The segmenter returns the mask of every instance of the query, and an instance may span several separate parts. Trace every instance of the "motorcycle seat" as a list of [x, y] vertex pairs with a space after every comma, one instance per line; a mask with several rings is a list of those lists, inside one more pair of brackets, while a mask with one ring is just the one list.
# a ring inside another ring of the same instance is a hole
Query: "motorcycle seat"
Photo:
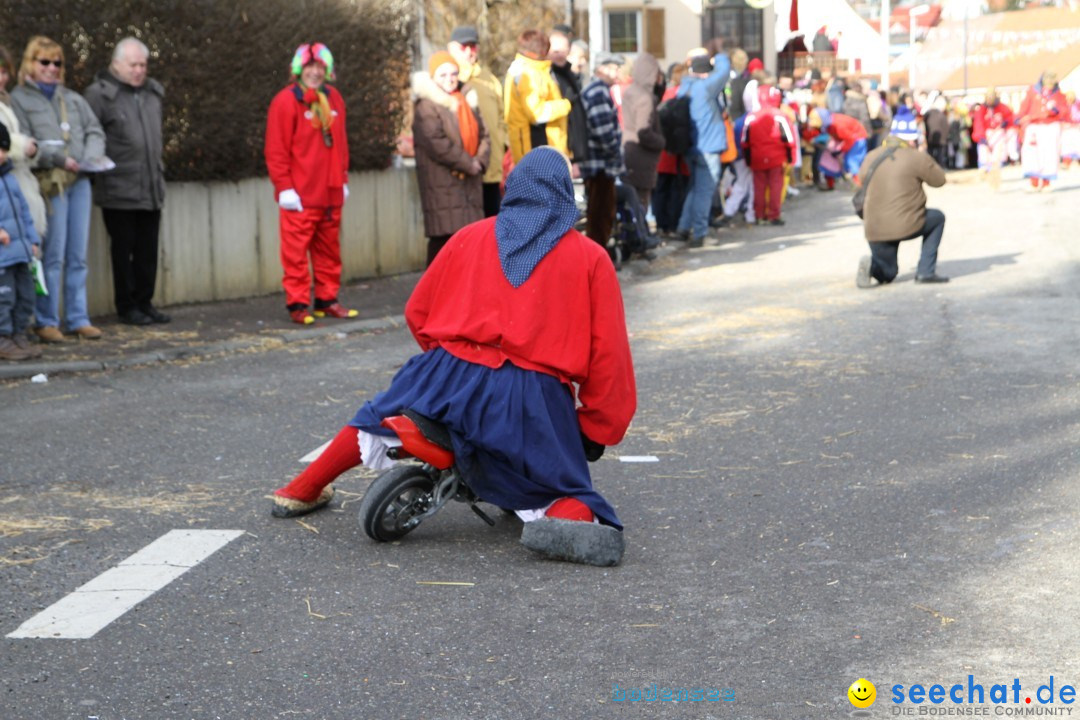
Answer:
[[401, 414], [413, 422], [427, 440], [444, 449], [453, 452], [453, 447], [450, 432], [444, 424], [407, 408], [402, 410]]

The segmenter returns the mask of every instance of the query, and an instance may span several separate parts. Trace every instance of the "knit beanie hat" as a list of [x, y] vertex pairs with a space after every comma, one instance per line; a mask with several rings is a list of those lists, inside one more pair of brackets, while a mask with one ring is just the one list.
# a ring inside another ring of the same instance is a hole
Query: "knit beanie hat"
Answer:
[[890, 130], [890, 134], [897, 137], [902, 140], [910, 142], [917, 141], [919, 136], [918, 124], [909, 107], [901, 105], [897, 110], [892, 122]]
[[313, 62], [317, 62], [325, 66], [327, 79], [333, 81], [335, 77], [333, 56], [329, 50], [323, 43], [304, 44], [298, 47], [291, 61], [291, 72], [294, 77], [299, 77], [304, 67]]
[[460, 69], [460, 67], [454, 58], [448, 51], [442, 50], [433, 54], [429, 60], [428, 67], [430, 76], [433, 76], [438, 68], [445, 64], [451, 64]]

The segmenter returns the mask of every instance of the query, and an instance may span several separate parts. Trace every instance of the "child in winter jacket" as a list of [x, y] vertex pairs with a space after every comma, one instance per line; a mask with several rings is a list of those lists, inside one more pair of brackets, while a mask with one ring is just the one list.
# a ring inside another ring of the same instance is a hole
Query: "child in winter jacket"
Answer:
[[742, 145], [747, 155], [749, 165], [753, 173], [754, 210], [759, 222], [765, 221], [773, 225], [782, 225], [784, 221], [780, 217], [784, 176], [787, 166], [794, 161], [796, 135], [788, 119], [780, 110], [781, 94], [777, 88], [763, 84], [759, 89], [759, 99], [760, 109], [747, 115], [742, 134]]
[[34, 226], [30, 210], [12, 170], [12, 164], [8, 157], [11, 144], [10, 135], [6, 127], [0, 124], [0, 195], [0, 360], [24, 360], [40, 356], [42, 351], [29, 343], [26, 332], [34, 309], [35, 291], [30, 264], [34, 258], [40, 257], [40, 239]]

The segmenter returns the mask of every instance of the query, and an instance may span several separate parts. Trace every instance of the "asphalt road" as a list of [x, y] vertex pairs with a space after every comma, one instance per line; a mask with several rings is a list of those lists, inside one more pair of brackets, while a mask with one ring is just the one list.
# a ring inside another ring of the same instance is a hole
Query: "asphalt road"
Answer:
[[[639, 411], [626, 440], [594, 466], [594, 479], [627, 526], [627, 554], [620, 568], [602, 569], [541, 561], [518, 545], [519, 522], [503, 517], [490, 529], [463, 506], [452, 505], [398, 544], [375, 545], [359, 529], [355, 513], [371, 473], [343, 476], [333, 508], [296, 522], [270, 519], [266, 495], [301, 469], [299, 458], [328, 439], [416, 348], [404, 330], [321, 339], [209, 359], [0, 385], [0, 629], [3, 635], [172, 529], [242, 529], [235, 540], [87, 640], [0, 638], [0, 718], [7, 720], [190, 718], [836, 718], [852, 712], [846, 688], [860, 676], [877, 684], [876, 717], [893, 716], [892, 685], [1022, 682], [1022, 701], [1053, 675], [1057, 688], [1080, 683], [1078, 570], [1080, 438], [1080, 249], [1075, 238], [1080, 175], [1075, 169], [1053, 194], [1026, 194], [1013, 174], [997, 196], [964, 173], [930, 197], [948, 216], [938, 272], [954, 278], [947, 286], [914, 285], [915, 242], [901, 248], [901, 278], [893, 286], [859, 292], [852, 281], [865, 244], [845, 193], [802, 195], [786, 207], [787, 227], [727, 232], [720, 246], [678, 253], [626, 272], [624, 290], [639, 385]], [[731, 700], [680, 703], [618, 700], [655, 686], [713, 689]], [[619, 455], [655, 455], [658, 463], [620, 463]]]

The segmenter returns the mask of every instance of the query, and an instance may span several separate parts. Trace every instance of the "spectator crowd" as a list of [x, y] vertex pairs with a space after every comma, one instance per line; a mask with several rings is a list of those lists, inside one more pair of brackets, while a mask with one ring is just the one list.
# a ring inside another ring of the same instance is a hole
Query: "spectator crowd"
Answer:
[[[875, 173], [882, 188], [900, 182], [897, 166], [908, 167], [910, 216], [891, 224], [881, 214], [900, 211], [883, 203], [884, 192], [863, 188], [872, 260], [859, 266], [859, 287], [890, 282], [897, 272], [878, 244], [923, 236], [925, 257], [916, 280], [939, 282], [933, 263], [944, 226], [944, 214], [926, 208], [920, 184], [942, 184], [945, 170], [977, 168], [997, 191], [1003, 165], [1018, 163], [1032, 193], [1046, 190], [1080, 154], [1080, 101], [1061, 90], [1050, 69], [1034, 81], [1019, 106], [1009, 107], [991, 87], [981, 102], [970, 105], [942, 94], [879, 87], [873, 79], [813, 69], [775, 78], [758, 58], [715, 39], [663, 70], [651, 54], [594, 53], [565, 26], [525, 30], [517, 37], [517, 53], [501, 80], [486, 66], [477, 28], [462, 25], [411, 79], [411, 143], [420, 191], [428, 266], [461, 228], [499, 213], [508, 175], [532, 149], [546, 145], [564, 155], [581, 187], [579, 228], [606, 251], [617, 269], [628, 256], [650, 257], [663, 241], [693, 248], [749, 225], [782, 225], [785, 200], [808, 190], [860, 189]], [[115, 309], [121, 322], [138, 327], [171, 321], [153, 304], [165, 183], [162, 161], [162, 111], [166, 89], [149, 75], [150, 50], [135, 37], [118, 41], [111, 61], [81, 94], [65, 86], [65, 48], [45, 36], [30, 39], [18, 64], [0, 47], [0, 269], [0, 360], [40, 358], [43, 345], [103, 337], [91, 322], [86, 302], [87, 252], [92, 204], [99, 205], [110, 240]], [[290, 81], [269, 103], [264, 152], [279, 211], [280, 251], [287, 311], [294, 322], [307, 325], [319, 318], [356, 317], [338, 298], [341, 281], [340, 222], [348, 194], [347, 108], [334, 85], [336, 67], [330, 49], [318, 42], [297, 47], [289, 66]]]

